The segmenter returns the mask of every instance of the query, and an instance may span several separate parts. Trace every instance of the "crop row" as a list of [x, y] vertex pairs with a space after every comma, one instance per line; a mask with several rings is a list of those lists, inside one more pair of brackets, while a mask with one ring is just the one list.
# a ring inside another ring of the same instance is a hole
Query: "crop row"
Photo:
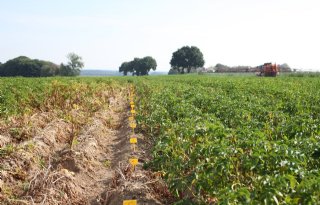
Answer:
[[137, 92], [140, 97], [137, 118], [140, 129], [148, 133], [155, 144], [153, 152], [153, 160], [149, 165], [152, 169], [163, 172], [166, 181], [172, 192], [184, 202], [196, 203], [243, 204], [315, 204], [320, 202], [320, 89], [320, 82], [318, 78], [303, 78], [299, 79], [281, 78], [269, 78], [186, 76], [174, 76], [172, 77], [144, 78], [136, 81]]
[[[121, 84], [126, 82], [123, 81], [105, 78], [0, 78], [0, 117], [5, 118], [11, 116], [30, 114], [37, 111], [49, 111], [55, 108], [58, 108], [64, 110], [70, 110], [75, 105], [80, 106], [84, 109], [88, 109], [88, 112], [94, 111], [94, 109], [98, 109], [101, 103], [101, 100], [105, 101], [107, 99], [103, 99], [103, 92], [112, 92], [117, 87], [119, 88]], [[97, 99], [95, 101], [91, 99]]]

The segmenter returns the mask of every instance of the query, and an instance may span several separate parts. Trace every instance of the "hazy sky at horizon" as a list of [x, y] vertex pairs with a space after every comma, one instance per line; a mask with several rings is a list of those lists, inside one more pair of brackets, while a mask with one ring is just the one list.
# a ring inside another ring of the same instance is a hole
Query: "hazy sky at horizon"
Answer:
[[157, 0], [113, 0], [92, 0], [88, 1], [80, 0], [0, 0], [0, 62], [4, 63], [8, 60], [21, 55], [39, 59], [48, 60], [58, 64], [66, 61], [66, 54], [73, 51], [83, 57], [85, 64], [85, 68], [96, 69], [112, 69], [117, 70], [122, 62], [131, 60], [135, 57], [153, 56], [158, 64], [158, 71], [168, 71], [170, 67], [169, 63], [173, 52], [185, 45], [195, 45], [203, 52], [206, 63], [205, 67], [213, 66], [218, 63], [234, 66], [239, 65], [257, 66], [266, 62], [287, 63], [294, 68], [303, 68], [307, 70], [320, 70], [319, 56], [320, 40], [320, 30], [319, 26], [320, 16], [320, 0], [314, 0]]

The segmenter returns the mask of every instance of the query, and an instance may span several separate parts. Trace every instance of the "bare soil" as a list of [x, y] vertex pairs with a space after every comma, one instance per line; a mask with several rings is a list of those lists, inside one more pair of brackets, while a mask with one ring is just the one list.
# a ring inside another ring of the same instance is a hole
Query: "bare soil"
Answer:
[[[146, 204], [170, 204], [172, 198], [161, 178], [161, 174], [143, 169], [143, 163], [150, 160], [150, 145], [147, 139], [141, 134], [136, 134], [138, 145], [134, 153], [129, 141], [132, 131], [129, 125], [128, 119], [130, 112], [127, 89], [124, 89], [109, 97], [108, 104], [95, 113], [89, 118], [84, 118], [76, 109], [71, 111], [73, 117], [78, 119], [82, 122], [75, 125], [61, 118], [59, 113], [42, 112], [26, 118], [23, 127], [17, 130], [6, 127], [5, 123], [0, 123], [0, 146], [1, 150], [0, 155], [0, 204], [54, 204], [73, 204], [112, 205], [122, 204], [125, 199], [137, 199], [139, 205]], [[27, 140], [13, 139], [10, 130], [19, 132], [18, 136], [31, 135]], [[131, 157], [139, 158], [139, 162], [134, 171], [128, 162]], [[15, 124], [12, 118], [10, 126]]]

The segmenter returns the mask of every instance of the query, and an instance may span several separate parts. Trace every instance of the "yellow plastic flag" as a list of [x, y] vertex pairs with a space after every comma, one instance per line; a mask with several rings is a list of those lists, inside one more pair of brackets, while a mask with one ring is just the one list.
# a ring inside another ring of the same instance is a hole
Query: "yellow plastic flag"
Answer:
[[137, 138], [130, 138], [130, 143], [132, 144], [136, 144], [137, 142]]
[[136, 158], [131, 158], [130, 160], [129, 158], [129, 162], [134, 168], [138, 163], [138, 159]]
[[123, 205], [137, 205], [137, 200], [124, 200], [123, 203]]

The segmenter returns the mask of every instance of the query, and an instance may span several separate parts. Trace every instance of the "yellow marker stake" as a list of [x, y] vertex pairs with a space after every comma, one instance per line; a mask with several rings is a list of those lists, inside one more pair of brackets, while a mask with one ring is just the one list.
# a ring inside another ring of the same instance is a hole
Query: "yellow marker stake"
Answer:
[[123, 203], [123, 205], [137, 205], [137, 200], [124, 200]]
[[133, 137], [131, 138], [130, 139], [130, 143], [132, 144], [136, 144], [137, 142], [137, 138]]
[[138, 159], [136, 158], [131, 158], [130, 160], [129, 158], [129, 163], [133, 166], [133, 170], [135, 170], [135, 167], [138, 163]]
[[130, 139], [130, 143], [131, 143], [133, 147], [133, 151], [135, 152], [136, 150], [137, 138], [133, 137], [131, 138]]
[[136, 129], [136, 123], [130, 123], [130, 126], [133, 130], [133, 134], [134, 132], [135, 127]]

